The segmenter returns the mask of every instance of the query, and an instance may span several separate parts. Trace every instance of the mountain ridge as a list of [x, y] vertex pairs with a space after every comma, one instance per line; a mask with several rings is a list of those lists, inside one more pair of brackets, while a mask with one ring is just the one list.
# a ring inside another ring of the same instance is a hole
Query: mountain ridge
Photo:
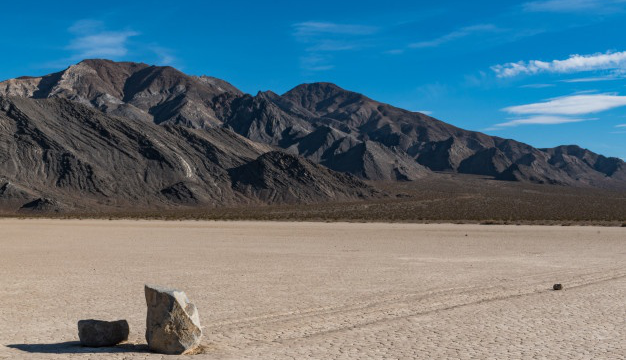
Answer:
[[[38, 77], [23, 77], [0, 82], [0, 95], [36, 99], [64, 99], [90, 107], [108, 116], [144, 124], [150, 124], [180, 131], [212, 132], [219, 128], [238, 134], [258, 144], [299, 156], [338, 172], [348, 173], [364, 180], [387, 181], [410, 181], [432, 176], [437, 172], [472, 174], [500, 180], [552, 184], [571, 186], [626, 189], [626, 164], [621, 159], [603, 156], [573, 145], [541, 149], [510, 139], [505, 139], [459, 128], [424, 114], [401, 109], [327, 82], [301, 84], [280, 95], [270, 91], [259, 92], [255, 95], [245, 94], [226, 81], [207, 76], [189, 76], [173, 68], [139, 63], [92, 59], [83, 61], [60, 72]], [[166, 191], [183, 197], [193, 189], [178, 186]], [[256, 199], [288, 199], [283, 193], [259, 197], [256, 192], [252, 197]], [[241, 189], [246, 187], [235, 181], [235, 187]], [[245, 191], [260, 191], [254, 186]], [[246, 165], [252, 163], [256, 159], [247, 159]]]

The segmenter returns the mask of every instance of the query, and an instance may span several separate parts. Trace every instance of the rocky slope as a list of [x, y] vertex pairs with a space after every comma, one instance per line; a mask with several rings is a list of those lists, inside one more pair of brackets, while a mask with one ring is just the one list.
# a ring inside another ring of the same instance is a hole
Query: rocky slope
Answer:
[[[13, 210], [70, 211], [74, 209], [153, 208], [179, 206], [212, 206], [247, 203], [308, 202], [354, 199], [373, 195], [373, 190], [356, 178], [333, 172], [299, 157], [275, 151], [272, 147], [251, 141], [225, 128], [194, 129], [175, 125], [158, 125], [140, 120], [112, 116], [76, 102], [65, 99], [32, 99], [16, 97], [0, 97], [0, 208]], [[268, 167], [272, 171], [254, 171], [259, 164]], [[272, 188], [271, 197], [264, 192], [263, 183]], [[289, 181], [294, 177], [300, 177], [300, 181]], [[283, 182], [283, 187], [274, 186]]]
[[64, 98], [90, 106], [108, 114], [143, 122], [170, 126], [177, 125], [191, 129], [204, 129], [209, 133], [219, 128], [229, 129], [253, 141], [282, 148], [291, 154], [299, 155], [333, 170], [349, 173], [368, 180], [389, 180], [410, 181], [430, 176], [434, 172], [454, 172], [480, 175], [502, 180], [581, 186], [613, 188], [626, 188], [626, 165], [621, 159], [605, 157], [575, 146], [567, 146], [550, 149], [538, 149], [519, 142], [461, 129], [420, 113], [400, 109], [328, 83], [302, 84], [282, 95], [267, 91], [254, 95], [244, 94], [226, 82], [215, 78], [189, 76], [169, 67], [150, 66], [143, 64], [102, 60], [86, 60], [61, 72], [37, 78], [17, 78], [0, 83], [0, 94], [36, 98]]

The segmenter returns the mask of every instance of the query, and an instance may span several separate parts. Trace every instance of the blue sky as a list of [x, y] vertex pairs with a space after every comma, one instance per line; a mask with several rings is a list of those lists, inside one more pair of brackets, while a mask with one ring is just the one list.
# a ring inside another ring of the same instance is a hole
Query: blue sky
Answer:
[[40, 75], [60, 70], [85, 58], [105, 58], [174, 66], [189, 74], [221, 77], [250, 94], [265, 89], [282, 93], [303, 82], [328, 81], [378, 100], [415, 111], [422, 111], [459, 127], [522, 141], [538, 147], [550, 147], [562, 144], [577, 144], [603, 154], [626, 158], [626, 0], [448, 1], [310, 1], [235, 1], [118, 1], [96, 2], [45, 1], [25, 3], [11, 2], [4, 4], [0, 14], [1, 80], [26, 75]]

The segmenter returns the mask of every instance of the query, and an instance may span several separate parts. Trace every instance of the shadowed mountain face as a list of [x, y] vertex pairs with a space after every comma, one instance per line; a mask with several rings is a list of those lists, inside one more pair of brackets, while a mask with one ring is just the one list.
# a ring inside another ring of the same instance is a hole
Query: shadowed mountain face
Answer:
[[[170, 132], [190, 132], [194, 134], [215, 134], [221, 128], [233, 131], [255, 142], [281, 148], [294, 155], [299, 155], [333, 170], [352, 174], [363, 179], [410, 181], [430, 176], [433, 171], [454, 172], [481, 175], [503, 180], [592, 187], [626, 188], [626, 165], [621, 159], [605, 157], [575, 146], [563, 146], [551, 149], [538, 149], [519, 142], [461, 129], [420, 113], [411, 112], [379, 102], [329, 83], [302, 84], [282, 95], [268, 91], [259, 93], [255, 96], [244, 94], [226, 82], [215, 78], [188, 76], [172, 68], [133, 63], [118, 63], [105, 60], [86, 60], [61, 72], [38, 78], [17, 78], [0, 83], [0, 94], [36, 98], [64, 98], [90, 106], [108, 114], [126, 118], [128, 123], [143, 124], [152, 130], [152, 123], [163, 125]], [[235, 188], [247, 193], [260, 187], [236, 182]], [[264, 195], [261, 199], [287, 199], [282, 194]]]
[[[165, 208], [173, 206], [220, 206], [240, 203], [313, 202], [356, 199], [373, 195], [373, 190], [355, 178], [330, 171], [322, 166], [292, 155], [278, 152], [269, 146], [251, 141], [225, 128], [193, 129], [175, 125], [158, 125], [140, 120], [111, 116], [79, 103], [64, 99], [33, 99], [13, 97], [7, 98], [0, 97], [0, 208], [29, 211], [57, 211], [96, 208]], [[259, 162], [272, 171], [251, 171]], [[271, 197], [265, 193], [263, 184], [272, 187]], [[294, 176], [302, 176], [301, 181], [287, 182]], [[283, 182], [282, 187], [274, 186], [277, 182]]]

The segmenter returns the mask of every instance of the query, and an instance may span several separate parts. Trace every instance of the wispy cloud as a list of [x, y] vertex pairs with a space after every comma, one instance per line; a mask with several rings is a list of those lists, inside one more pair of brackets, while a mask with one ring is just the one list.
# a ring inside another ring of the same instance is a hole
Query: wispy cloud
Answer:
[[518, 119], [514, 119], [506, 122], [500, 123], [493, 125], [496, 127], [513, 127], [523, 125], [553, 125], [586, 121], [593, 119], [575, 118], [566, 117], [560, 116], [556, 116], [539, 115]]
[[323, 35], [369, 35], [377, 32], [379, 28], [371, 26], [352, 24], [342, 24], [327, 22], [321, 22], [309, 21], [294, 24], [293, 26], [295, 30], [294, 36], [301, 39], [306, 40]]
[[425, 84], [417, 87], [414, 91], [416, 97], [425, 101], [432, 101], [446, 96], [450, 94], [451, 89], [449, 85], [442, 83], [437, 82], [435, 83]]
[[331, 58], [329, 56], [325, 56], [312, 53], [308, 54], [300, 58], [300, 64], [303, 69], [310, 71], [324, 71], [333, 69], [335, 67], [330, 62]]
[[413, 112], [416, 112], [421, 113], [429, 116], [433, 114], [433, 111], [425, 110], [418, 110]]
[[334, 55], [332, 53], [358, 50], [367, 46], [367, 38], [379, 31], [378, 27], [365, 25], [353, 24], [343, 24], [328, 22], [308, 21], [299, 23], [293, 24], [293, 37], [300, 43], [305, 45], [304, 51], [305, 53], [300, 59], [301, 66], [304, 70], [311, 71], [322, 71], [334, 68], [333, 61]]
[[91, 33], [103, 30], [104, 26], [103, 22], [101, 21], [90, 19], [83, 19], [75, 22], [67, 29], [69, 32], [78, 34], [85, 33]]
[[622, 76], [614, 75], [608, 75], [606, 76], [594, 77], [578, 78], [561, 80], [561, 82], [570, 83], [582, 83], [591, 82], [610, 81], [619, 80], [623, 78]]
[[571, 55], [568, 59], [562, 60], [543, 61], [537, 60], [513, 62], [500, 65], [496, 65], [491, 67], [498, 78], [506, 78], [513, 77], [524, 74], [531, 75], [542, 73], [572, 73], [590, 71], [618, 69], [622, 69], [626, 68], [626, 51], [620, 52], [610, 52], [587, 55]]
[[322, 40], [317, 41], [306, 49], [307, 51], [316, 52], [331, 52], [353, 50], [358, 49], [361, 44], [335, 40], [320, 39]]
[[552, 125], [581, 122], [598, 119], [596, 118], [580, 117], [586, 115], [605, 111], [619, 107], [626, 106], [626, 96], [622, 96], [609, 94], [594, 94], [592, 95], [573, 95], [550, 99], [546, 101], [541, 102], [503, 108], [503, 111], [515, 116], [515, 118], [511, 118], [506, 122], [495, 124], [493, 128], [487, 130], [493, 130], [524, 125]]
[[620, 124], [618, 125], [614, 126], [617, 128], [626, 128], [626, 124]]
[[605, 111], [619, 107], [626, 106], [626, 96], [613, 95], [609, 94], [596, 94], [592, 95], [577, 95], [555, 98], [544, 102], [508, 107], [501, 110], [509, 113], [519, 115], [535, 114], [550, 115], [578, 115], [594, 113]]
[[177, 62], [178, 62], [177, 58], [173, 55], [172, 50], [156, 45], [152, 45], [147, 48], [156, 55], [157, 59], [157, 63], [160, 65], [175, 65], [180, 71], [181, 67]]
[[85, 19], [74, 22], [67, 30], [72, 36], [69, 42], [64, 48], [67, 52], [66, 57], [48, 62], [40, 65], [44, 68], [61, 68], [88, 58], [104, 58], [114, 60], [119, 60], [130, 57], [137, 61], [143, 61], [155, 64], [175, 66], [180, 69], [181, 65], [172, 50], [154, 42], [146, 43], [142, 42], [138, 31], [128, 28], [111, 30], [103, 21], [89, 19]]
[[491, 24], [479, 24], [461, 28], [444, 35], [437, 38], [425, 41], [418, 42], [412, 43], [407, 46], [410, 48], [421, 48], [436, 47], [449, 42], [459, 39], [464, 38], [477, 33], [493, 32], [500, 31], [495, 25]]
[[399, 55], [404, 53], [406, 51], [403, 49], [391, 49], [393, 50], [388, 50], [383, 53], [387, 54], [394, 55]]
[[539, 83], [537, 84], [528, 84], [520, 86], [522, 88], [529, 88], [538, 89], [543, 88], [554, 87], [555, 85], [556, 84], [543, 83]]
[[72, 59], [76, 60], [88, 58], [105, 58], [116, 59], [125, 56], [128, 52], [128, 42], [129, 38], [140, 34], [134, 30], [111, 31], [106, 30], [103, 23], [95, 20], [81, 20], [72, 25], [68, 31], [76, 36], [65, 49], [73, 52]]
[[523, 10], [531, 12], [551, 12], [564, 13], [587, 12], [591, 11], [604, 13], [612, 11], [623, 10], [623, 6], [626, 4], [626, 0], [543, 0], [541, 1], [534, 1], [523, 4]]

